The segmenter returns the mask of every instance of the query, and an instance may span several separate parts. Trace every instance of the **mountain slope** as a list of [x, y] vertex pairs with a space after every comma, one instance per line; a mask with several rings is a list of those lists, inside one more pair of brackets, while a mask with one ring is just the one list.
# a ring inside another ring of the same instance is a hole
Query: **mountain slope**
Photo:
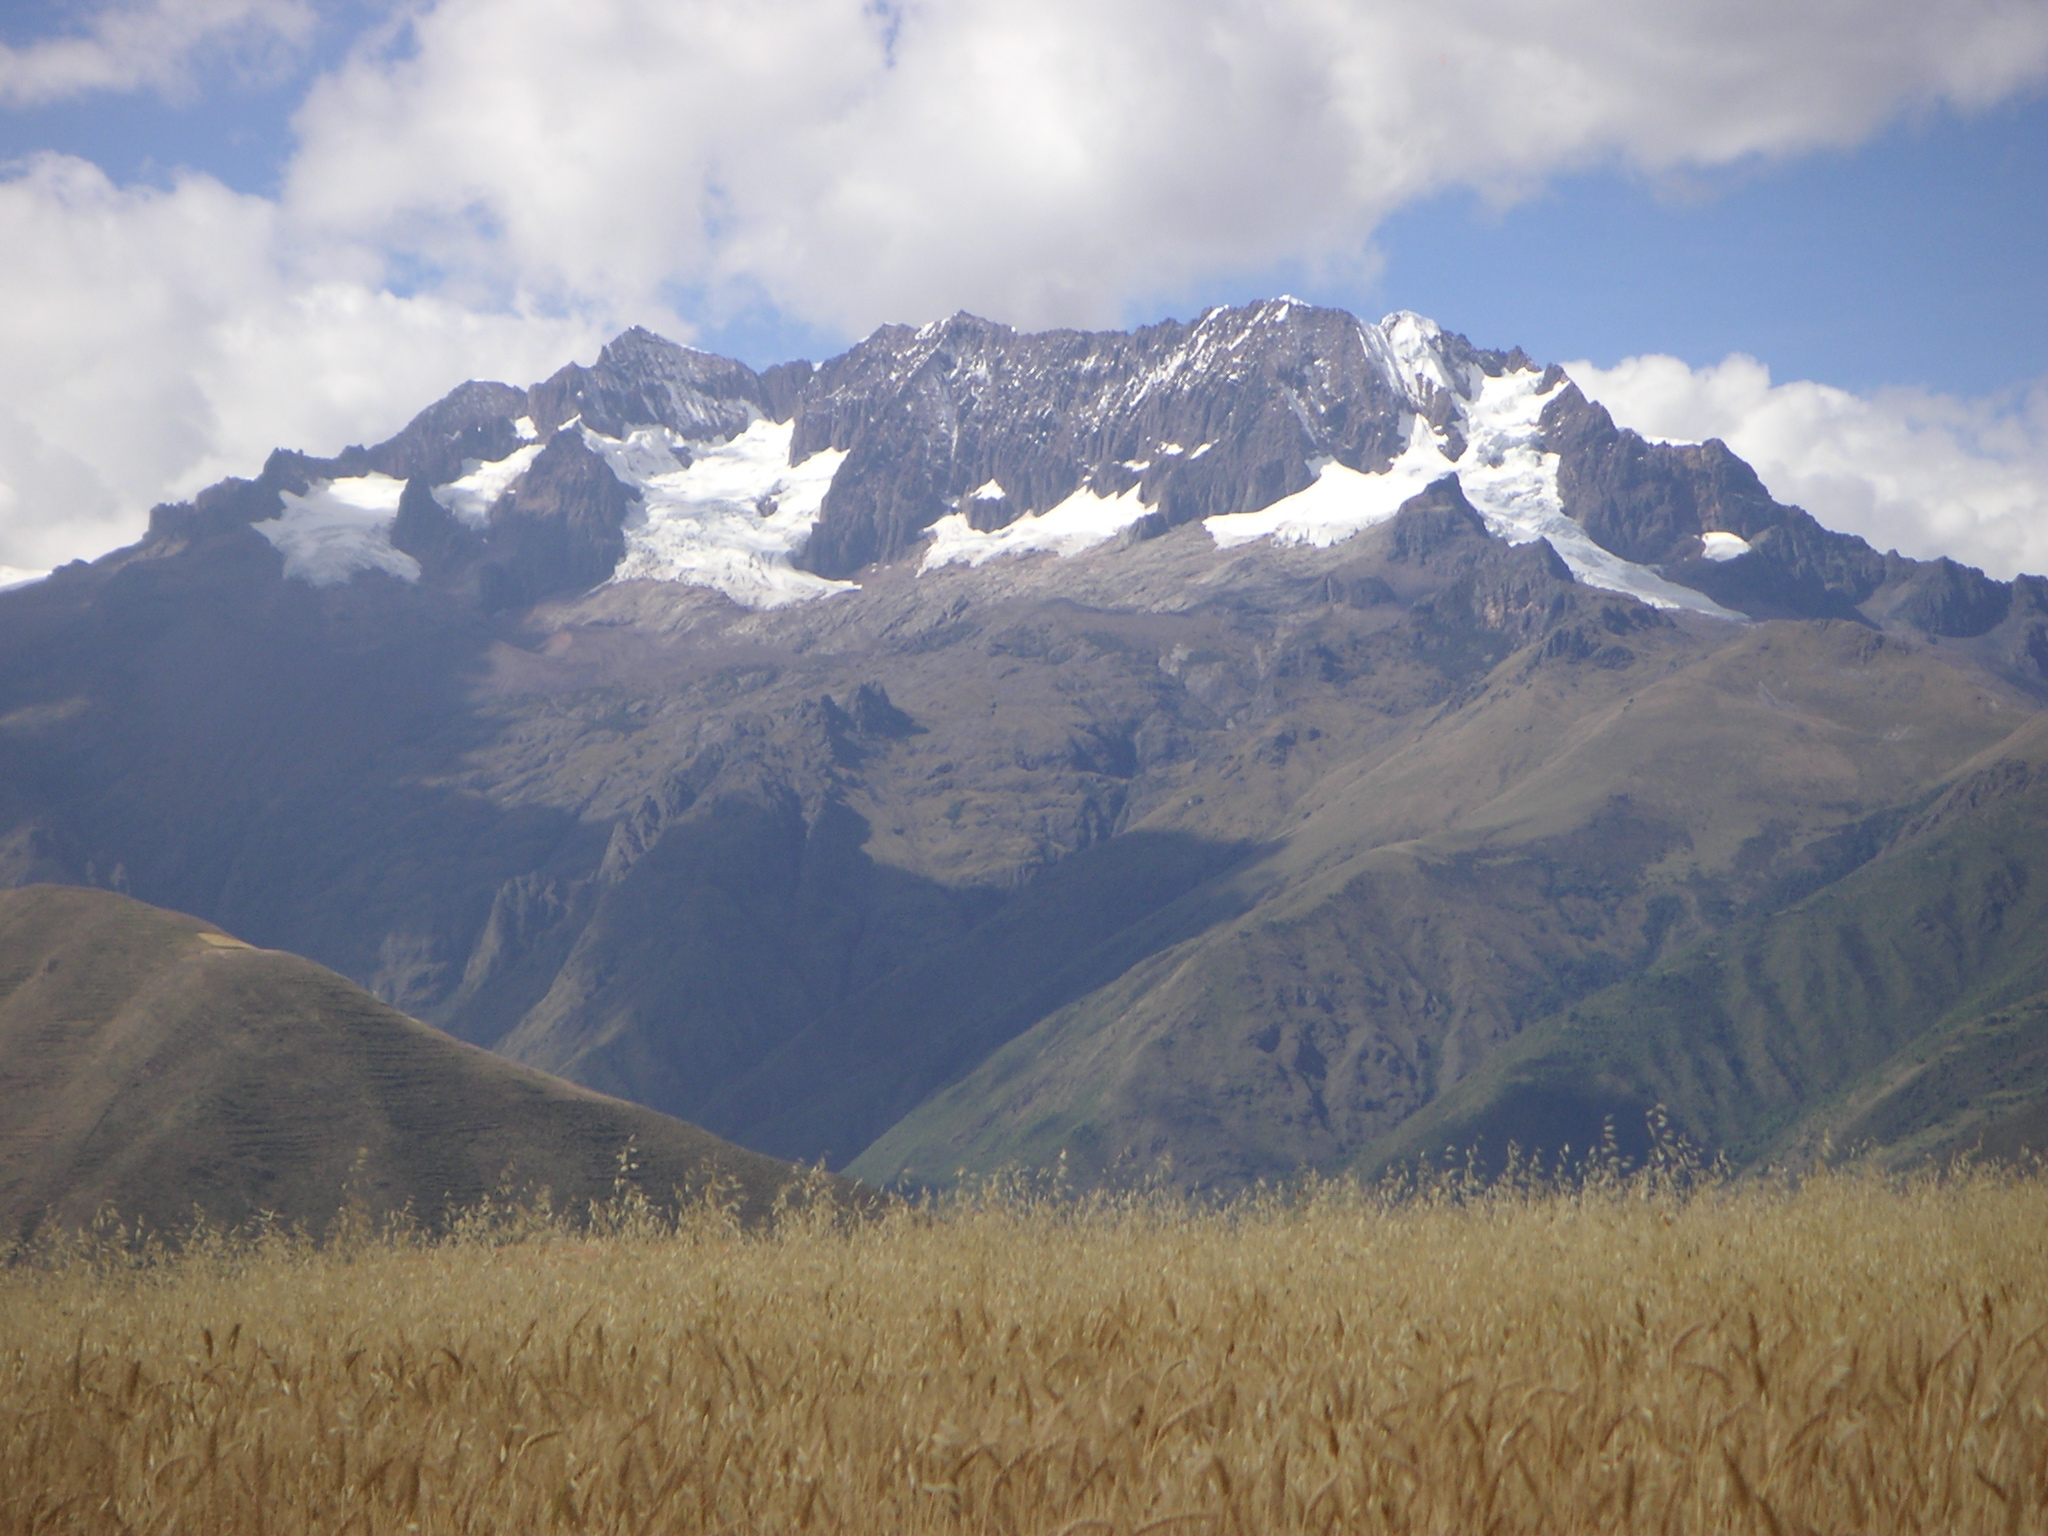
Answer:
[[1510, 1139], [1529, 1151], [1593, 1145], [1610, 1115], [1624, 1140], [1640, 1141], [1646, 1111], [1659, 1104], [1695, 1143], [1743, 1162], [1813, 1155], [1825, 1140], [1842, 1150], [1874, 1146], [1901, 1160], [1980, 1148], [2004, 1157], [2048, 1149], [2048, 868], [2048, 724], [2037, 718], [1959, 768], [1940, 792], [1886, 820], [1893, 829], [1878, 856], [1797, 904], [1753, 917], [1531, 1028], [1495, 1061], [1367, 1153], [1371, 1165], [1477, 1143], [1496, 1159]]
[[161, 1232], [187, 1226], [197, 1211], [232, 1226], [267, 1211], [320, 1229], [350, 1196], [373, 1214], [407, 1208], [426, 1221], [500, 1189], [550, 1189], [560, 1209], [612, 1196], [621, 1154], [632, 1148], [635, 1184], [659, 1200], [729, 1185], [747, 1217], [760, 1218], [798, 1170], [731, 1146], [693, 1127], [509, 1063], [396, 1013], [331, 972], [292, 955], [255, 949], [205, 923], [106, 892], [34, 885], [0, 894], [0, 1235], [27, 1237], [45, 1222], [83, 1226], [104, 1204]]
[[1562, 374], [1399, 313], [1376, 323], [1280, 299], [1126, 333], [1021, 333], [972, 317], [879, 332], [839, 358], [759, 372], [634, 331], [538, 385], [465, 384], [388, 442], [322, 459], [292, 452], [156, 515], [141, 544], [0, 597], [0, 884], [53, 879], [114, 887], [318, 961], [459, 1037], [777, 1154], [894, 1174], [1069, 1152], [1077, 1169], [1172, 1156], [1189, 1177], [1224, 1183], [1350, 1162], [1480, 1073], [1528, 1029], [1711, 936], [1837, 883], [1882, 849], [1911, 809], [2048, 699], [2048, 584], [1882, 554], [1778, 501], [1723, 444], [1653, 444], [1620, 429]]
[[[1538, 1021], [1739, 917], [1840, 879], [1877, 850], [1880, 829], [1904, 819], [1899, 804], [2027, 717], [2024, 701], [1959, 673], [1940, 657], [1848, 625], [1766, 625], [1713, 649], [1657, 632], [1631, 637], [1631, 660], [1606, 668], [1558, 663], [1543, 642], [1513, 654], [1487, 677], [1485, 691], [1361, 774], [1334, 773], [1305, 797], [1281, 847], [1233, 878], [1258, 893], [1224, 921], [1050, 1015], [897, 1122], [850, 1166], [864, 1177], [931, 1179], [1067, 1154], [1082, 1175], [1118, 1162], [1143, 1167], [1168, 1154], [1184, 1177], [1223, 1185], [1309, 1166], [1330, 1167], [1471, 1097], [1460, 1085], [1504, 1051], [1517, 1060]], [[1687, 1129], [1718, 1146], [1722, 1127], [1667, 1098]], [[1461, 1136], [1498, 1118], [1484, 1106]], [[1848, 977], [1830, 995], [1849, 1005]]]

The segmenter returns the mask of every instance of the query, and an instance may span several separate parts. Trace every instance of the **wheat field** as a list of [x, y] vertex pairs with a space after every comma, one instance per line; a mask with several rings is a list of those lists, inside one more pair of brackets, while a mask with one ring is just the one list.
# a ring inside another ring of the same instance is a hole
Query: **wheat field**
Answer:
[[853, 1223], [816, 1208], [755, 1234], [708, 1210], [667, 1222], [627, 1201], [591, 1226], [489, 1211], [440, 1238], [343, 1230], [321, 1245], [275, 1233], [234, 1243], [201, 1234], [172, 1254], [104, 1240], [25, 1257], [0, 1274], [0, 1528], [8, 1532], [664, 1532], [1029, 1533], [1544, 1532], [1981, 1533], [2048, 1532], [2048, 1182], [1979, 1171], [1903, 1184], [1838, 1172], [1791, 1184], [1605, 1177], [1569, 1188], [1509, 1185], [1393, 1194], [1330, 1185], [1211, 1210], [1158, 1195], [1083, 1202], [1013, 1188]]

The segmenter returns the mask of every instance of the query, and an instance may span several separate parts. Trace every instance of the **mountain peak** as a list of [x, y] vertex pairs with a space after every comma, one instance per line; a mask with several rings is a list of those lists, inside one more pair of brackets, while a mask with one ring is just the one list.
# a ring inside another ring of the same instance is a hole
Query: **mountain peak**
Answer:
[[[2044, 844], [2035, 762], [1984, 758], [2048, 700], [2048, 583], [1881, 555], [1782, 503], [1725, 444], [1654, 444], [1622, 429], [1563, 375], [1400, 310], [1377, 321], [1279, 299], [1127, 331], [1020, 331], [972, 316], [880, 330], [834, 359], [761, 373], [637, 330], [534, 387], [468, 383], [387, 442], [322, 460], [291, 452], [162, 513], [144, 545], [0, 597], [0, 879], [108, 883], [336, 966], [393, 1005], [596, 1089], [625, 1092], [768, 1150], [931, 1174], [1071, 1154], [1086, 1178], [1173, 1157], [1188, 1176], [1224, 1186], [1345, 1162], [1481, 1104], [1487, 1129], [1584, 1145], [1583, 1127], [1663, 1101], [1720, 1136], [1759, 1126], [1723, 1089], [1757, 1083], [1788, 1116], [1806, 1084], [1849, 1088], [1818, 1048], [1853, 1037], [1875, 1071], [1964, 996], [2023, 1000], [2041, 968], [2025, 852]], [[1833, 997], [1783, 1066], [1772, 999], [1813, 984]], [[1971, 1074], [2035, 1046], [2031, 1013], [1962, 1048]], [[1868, 973], [1860, 933], [1883, 933], [1904, 962]], [[1689, 1047], [1726, 1039], [1742, 1054], [1732, 1075]]]
[[[1324, 547], [1380, 522], [1429, 482], [1450, 473], [1492, 532], [1514, 543], [1544, 538], [1582, 583], [1721, 618], [1835, 615], [1941, 633], [2002, 623], [2010, 593], [1912, 571], [1778, 503], [1725, 444], [1652, 445], [1621, 429], [1554, 366], [1542, 370], [1520, 350], [1487, 351], [1414, 310], [1394, 310], [1373, 322], [1284, 295], [1129, 331], [1022, 331], [964, 310], [919, 327], [885, 326], [821, 366], [787, 365], [765, 374], [634, 325], [611, 340], [590, 367], [572, 364], [527, 390], [473, 380], [428, 408], [391, 441], [324, 461], [283, 454], [246, 490], [207, 492], [189, 513], [165, 509], [164, 529], [232, 528], [258, 520], [295, 579], [342, 582], [365, 570], [417, 581], [421, 569], [390, 539], [402, 482], [419, 481], [473, 536], [458, 539], [413, 518], [438, 553], [430, 580], [472, 581], [463, 571], [506, 561], [536, 573], [521, 591], [572, 590], [583, 580], [660, 580], [712, 587], [743, 606], [771, 606], [843, 593], [865, 568], [909, 558], [922, 570], [1033, 553], [1073, 554], [1132, 534], [1200, 524], [1218, 549], [1269, 539]], [[552, 436], [573, 429], [639, 508], [621, 526], [608, 567], [571, 560], [553, 585], [538, 576], [554, 556], [485, 551], [495, 541], [554, 538], [550, 522], [490, 517]]]

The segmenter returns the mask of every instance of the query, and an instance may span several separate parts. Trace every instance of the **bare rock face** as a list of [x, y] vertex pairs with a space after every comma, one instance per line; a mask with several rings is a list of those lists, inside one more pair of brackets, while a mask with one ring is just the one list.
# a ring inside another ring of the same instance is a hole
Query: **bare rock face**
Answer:
[[502, 383], [470, 381], [415, 417], [398, 435], [335, 466], [329, 473], [373, 471], [404, 480], [419, 478], [431, 486], [448, 483], [463, 472], [464, 460], [500, 461], [521, 445], [514, 421], [528, 412], [527, 392]]
[[1660, 564], [1678, 557], [1706, 531], [1725, 531], [1749, 539], [1781, 523], [1784, 514], [1749, 467], [1716, 439], [1700, 445], [1650, 444], [1637, 434], [1617, 429], [1605, 408], [1589, 401], [1572, 384], [1546, 407], [1543, 423], [1546, 447], [1560, 454], [1559, 487], [1566, 509], [1602, 547], [1638, 563]]
[[[1608, 412], [1571, 385], [1546, 406], [1542, 420], [1545, 448], [1559, 454], [1558, 485], [1564, 508], [1600, 546], [1628, 560], [1660, 568], [1667, 576], [1751, 617], [1849, 617], [1886, 582], [1892, 567], [1861, 539], [1828, 531], [1802, 510], [1775, 502], [1752, 470], [1717, 439], [1696, 445], [1654, 444], [1615, 426]], [[1750, 544], [1750, 552], [1731, 561], [1705, 559], [1701, 536], [1714, 532], [1732, 533]]]
[[1878, 606], [1885, 618], [1903, 622], [1927, 634], [1949, 638], [1973, 638], [1987, 633], [2002, 623], [2014, 607], [2015, 585], [1991, 580], [1982, 571], [1942, 557], [1926, 562], [1912, 562], [1894, 554], [1887, 559], [1888, 588]]
[[480, 595], [487, 611], [524, 606], [551, 595], [585, 590], [607, 579], [624, 553], [623, 523], [639, 494], [621, 482], [606, 463], [574, 433], [557, 433], [490, 512], [490, 546], [480, 574]]
[[[1172, 526], [1213, 515], [1259, 509], [1310, 484], [1317, 458], [1367, 472], [1382, 470], [1405, 445], [1413, 382], [1396, 380], [1380, 337], [1348, 314], [1285, 300], [1213, 312], [1191, 325], [1171, 322], [1126, 333], [1049, 332], [1030, 336], [967, 314], [918, 330], [887, 326], [820, 370], [797, 404], [793, 458], [831, 447], [848, 451], [808, 549], [810, 568], [834, 576], [901, 555], [939, 516], [959, 507], [980, 527], [1045, 511], [1084, 486], [1105, 498], [1133, 489]], [[1474, 349], [1460, 337], [1447, 337], [1449, 356], [1496, 374], [1527, 359]], [[965, 500], [993, 481], [1003, 498], [969, 508]]]
[[636, 326], [608, 343], [591, 369], [571, 364], [531, 390], [531, 415], [541, 431], [549, 432], [575, 417], [607, 436], [621, 437], [634, 426], [661, 425], [690, 438], [727, 438], [743, 430], [757, 413], [773, 415], [760, 377], [742, 363], [681, 346]]
[[408, 479], [390, 534], [393, 547], [414, 557], [426, 572], [440, 578], [474, 562], [483, 550], [482, 536], [459, 521], [433, 496], [431, 482], [425, 475]]
[[1455, 546], [1474, 548], [1489, 537], [1483, 520], [1470, 503], [1455, 476], [1446, 475], [1403, 505], [1393, 520], [1389, 537], [1389, 553], [1394, 560], [1423, 564]]

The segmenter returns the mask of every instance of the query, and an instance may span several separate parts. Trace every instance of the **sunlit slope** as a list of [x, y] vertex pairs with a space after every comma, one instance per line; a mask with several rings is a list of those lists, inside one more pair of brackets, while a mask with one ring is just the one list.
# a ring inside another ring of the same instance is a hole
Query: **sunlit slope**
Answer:
[[254, 949], [198, 920], [97, 890], [40, 885], [0, 894], [0, 1241], [26, 1234], [47, 1220], [82, 1224], [106, 1204], [159, 1230], [187, 1225], [197, 1207], [218, 1222], [238, 1223], [266, 1210], [319, 1227], [337, 1212], [347, 1190], [373, 1213], [408, 1206], [424, 1221], [511, 1183], [522, 1188], [549, 1186], [558, 1205], [611, 1195], [621, 1151], [633, 1145], [639, 1186], [654, 1198], [725, 1182], [758, 1214], [795, 1175], [789, 1165], [738, 1149], [692, 1126], [507, 1062], [397, 1013], [331, 971], [288, 953]]
[[1968, 763], [1936, 794], [1904, 816], [1883, 852], [1843, 878], [1784, 910], [1757, 915], [1535, 1026], [1492, 1063], [1366, 1153], [1365, 1168], [1475, 1145], [1496, 1160], [1508, 1142], [1549, 1152], [1598, 1139], [1609, 1116], [1624, 1147], [1642, 1140], [1645, 1113], [1660, 1103], [1687, 1138], [1743, 1162], [1808, 1157], [1830, 1141], [1839, 1152], [1873, 1148], [1900, 1162], [1976, 1149], [2002, 1157], [2048, 1149], [2048, 723], [2037, 718]]
[[[913, 1109], [849, 1166], [863, 1177], [936, 1180], [1014, 1162], [1042, 1166], [1065, 1152], [1077, 1173], [1147, 1169], [1169, 1154], [1178, 1175], [1216, 1185], [1350, 1164], [1418, 1114], [1418, 1146], [1431, 1144], [1446, 1094], [1465, 1104], [1500, 1052], [1526, 1030], [1746, 917], [1779, 910], [1862, 866], [1974, 754], [1996, 745], [2032, 714], [2031, 700], [1955, 665], [1939, 647], [1904, 644], [1854, 624], [1766, 624], [1711, 650], [1672, 630], [1629, 635], [1627, 660], [1608, 665], [1567, 664], [1543, 641], [1509, 657], [1395, 751], [1330, 773], [1302, 797], [1294, 824], [1265, 857], [1221, 877], [1240, 897], [1234, 908], [1204, 891], [1220, 921], [1152, 948], [1114, 980], [1065, 1005]], [[1857, 977], [1848, 969], [1814, 982], [1827, 1008], [1855, 1008]], [[1789, 1102], [1811, 1106], [1802, 1082]]]

